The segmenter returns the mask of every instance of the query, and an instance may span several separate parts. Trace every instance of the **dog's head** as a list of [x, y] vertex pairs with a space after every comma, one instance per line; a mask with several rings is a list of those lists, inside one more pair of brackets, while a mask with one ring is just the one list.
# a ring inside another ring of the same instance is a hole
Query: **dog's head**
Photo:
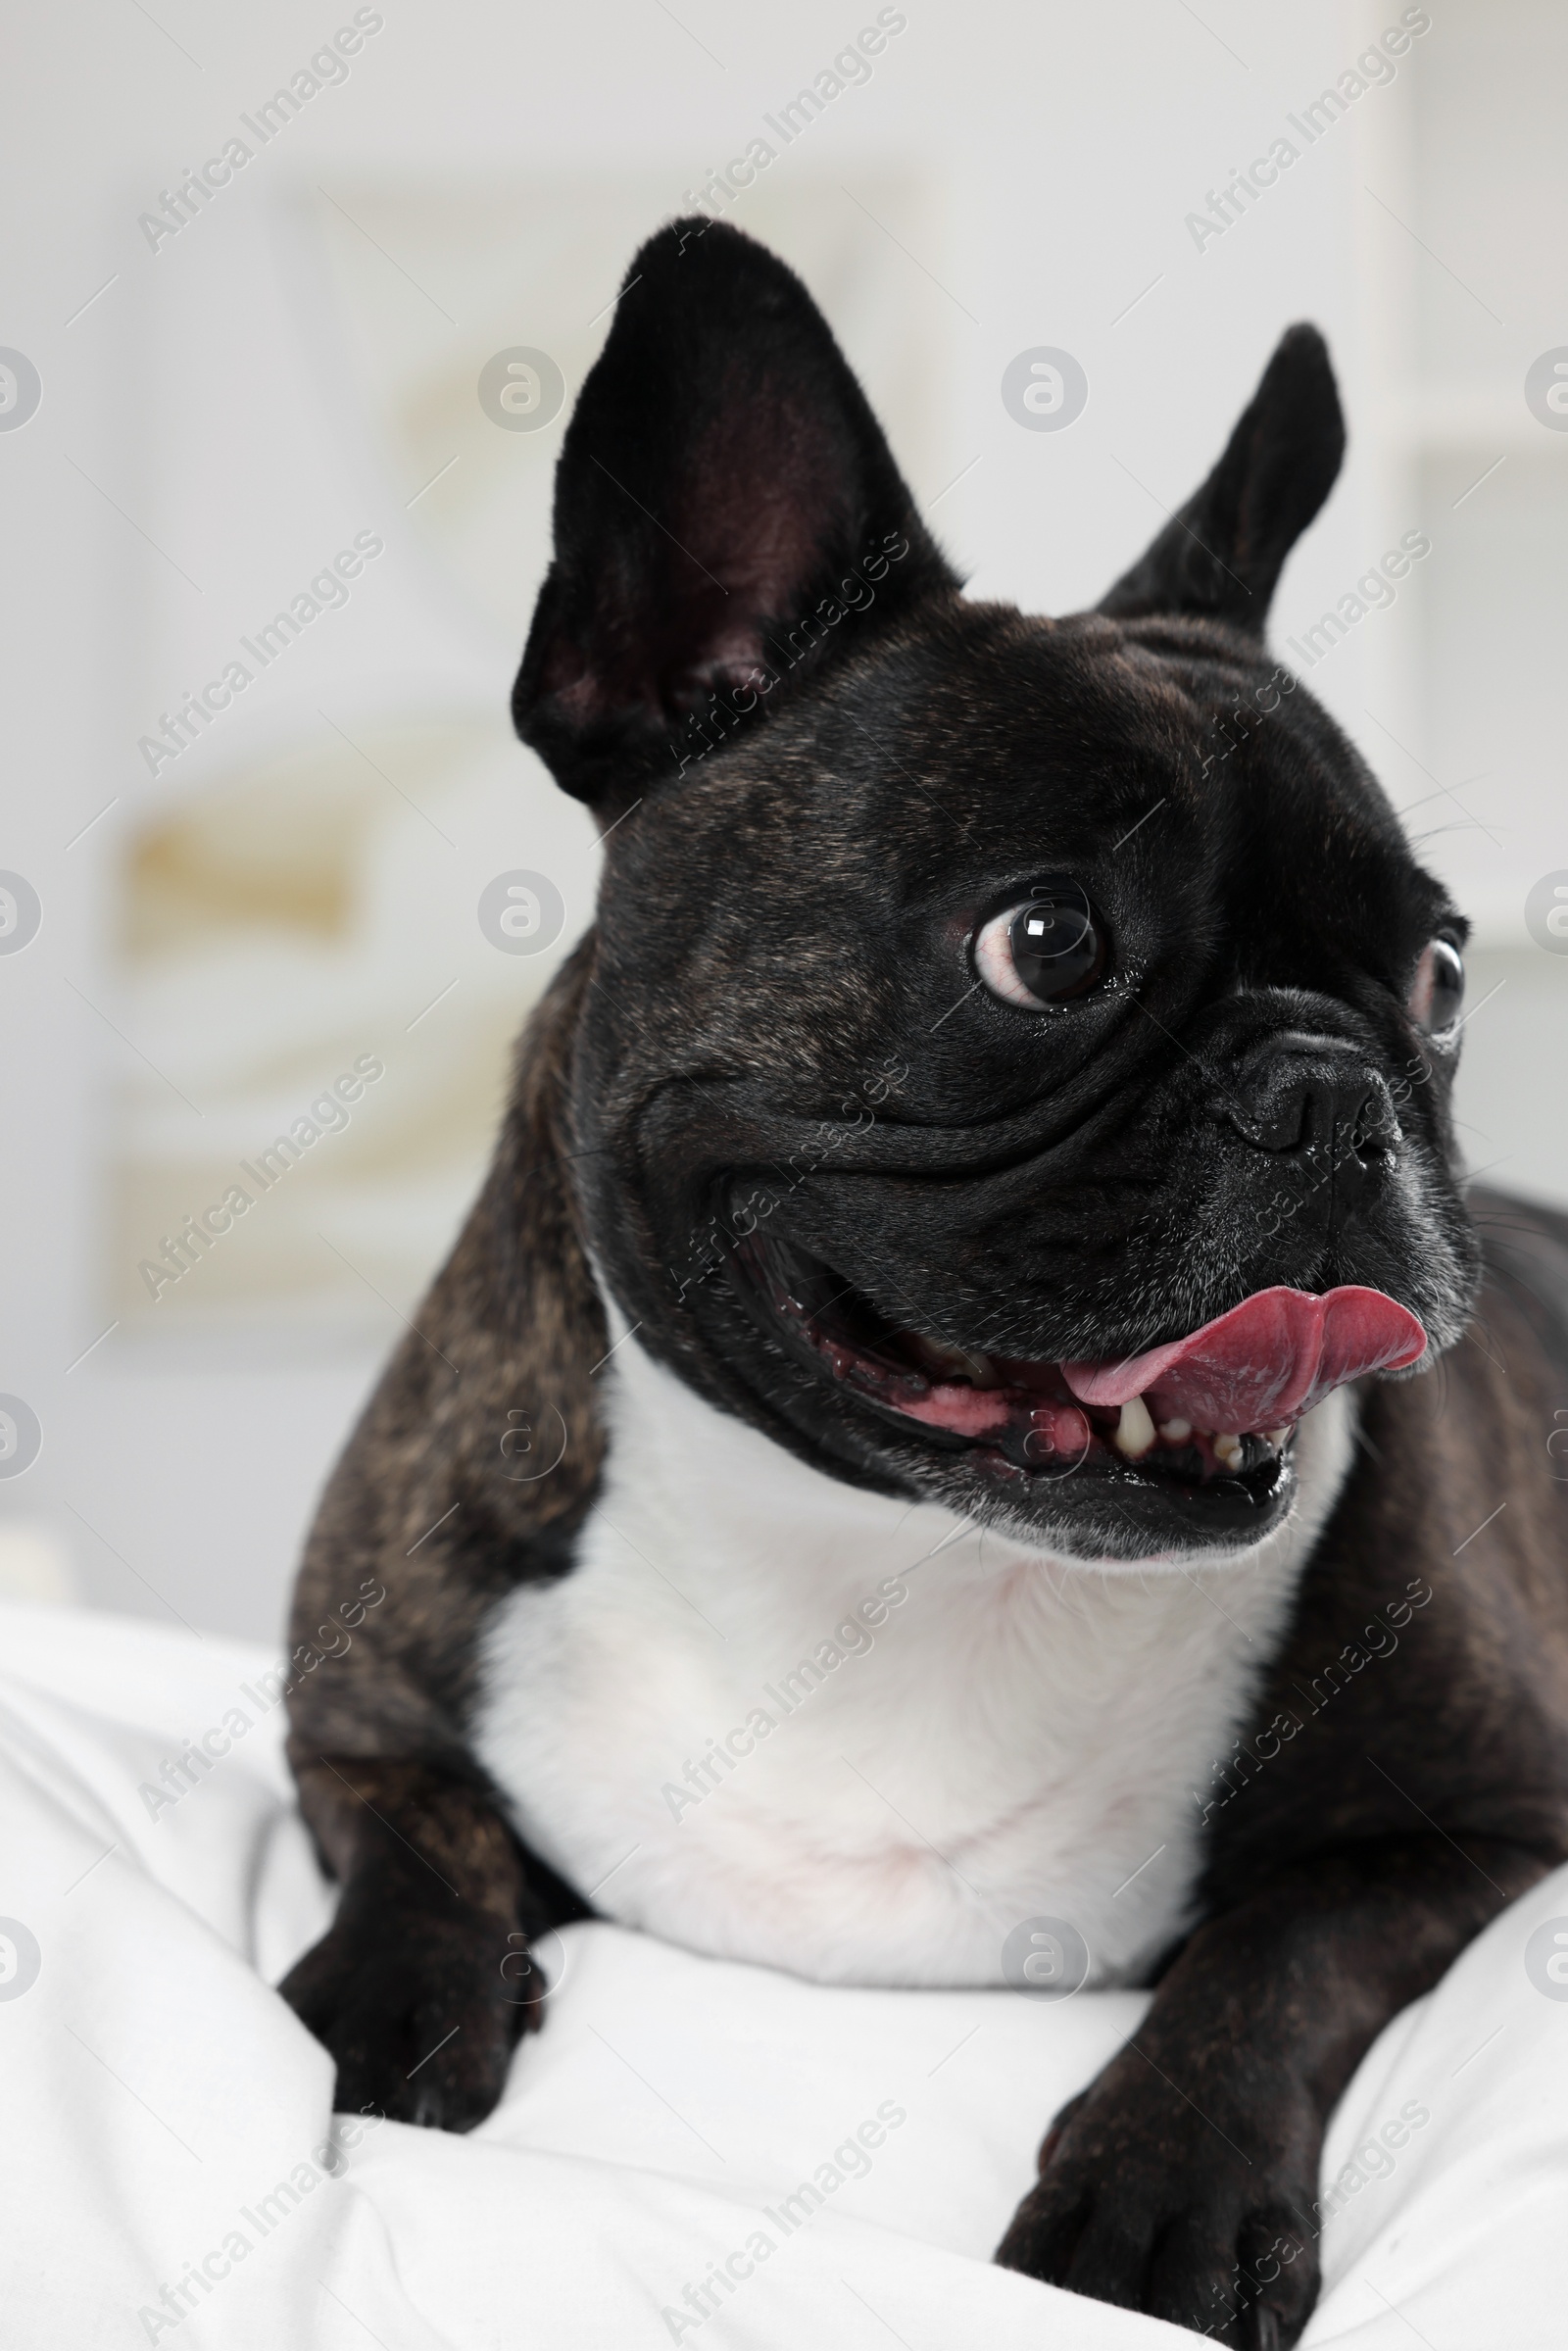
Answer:
[[1345, 437], [1325, 346], [1309, 327], [1286, 335], [1210, 478], [1094, 612], [1051, 620], [962, 599], [819, 312], [784, 266], [734, 230], [688, 220], [643, 248], [566, 435], [557, 483], [556, 547], [514, 691], [516, 726], [609, 829], [598, 924], [573, 1068], [574, 1170], [593, 1251], [641, 1342], [708, 1398], [837, 1477], [941, 1501], [1069, 1557], [1137, 1558], [1250, 1545], [1280, 1525], [1294, 1493], [1290, 1429], [1328, 1387], [1451, 1345], [1470, 1309], [1478, 1252], [1452, 1166], [1447, 1102], [1458, 1039], [1461, 917], [1410, 854], [1389, 804], [1351, 744], [1263, 644], [1264, 614], [1287, 553], [1333, 484]]

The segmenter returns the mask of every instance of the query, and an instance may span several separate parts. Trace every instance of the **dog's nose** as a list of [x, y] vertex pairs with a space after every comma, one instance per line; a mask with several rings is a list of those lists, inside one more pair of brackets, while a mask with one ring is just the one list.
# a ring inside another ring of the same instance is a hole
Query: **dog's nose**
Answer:
[[1240, 1067], [1224, 1108], [1231, 1122], [1250, 1144], [1271, 1153], [1296, 1153], [1315, 1161], [1336, 1178], [1336, 1191], [1348, 1199], [1388, 1156], [1397, 1130], [1388, 1086], [1354, 1047], [1335, 1039], [1290, 1033], [1270, 1040]]

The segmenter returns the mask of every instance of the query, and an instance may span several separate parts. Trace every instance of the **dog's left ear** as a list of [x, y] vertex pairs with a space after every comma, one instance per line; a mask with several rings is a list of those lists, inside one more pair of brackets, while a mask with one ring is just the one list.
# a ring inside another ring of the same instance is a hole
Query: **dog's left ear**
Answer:
[[1326, 344], [1315, 326], [1298, 323], [1285, 332], [1223, 455], [1206, 481], [1104, 598], [1098, 610], [1120, 619], [1166, 613], [1214, 618], [1260, 637], [1278, 577], [1294, 542], [1317, 514], [1339, 471], [1347, 440], [1344, 421]]
[[712, 715], [715, 738], [753, 724], [931, 592], [953, 593], [958, 584], [923, 525], [861, 390], [806, 288], [776, 256], [726, 224], [689, 218], [651, 237], [630, 265], [605, 349], [586, 380], [564, 438], [555, 488], [555, 560], [542, 589], [512, 701], [514, 724], [566, 789], [608, 816], [708, 748], [692, 719]]

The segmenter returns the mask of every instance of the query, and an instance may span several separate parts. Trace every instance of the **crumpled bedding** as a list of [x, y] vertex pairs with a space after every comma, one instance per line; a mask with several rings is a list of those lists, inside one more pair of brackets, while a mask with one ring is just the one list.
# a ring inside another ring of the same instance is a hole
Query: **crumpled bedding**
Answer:
[[[192, 2351], [653, 2351], [673, 2341], [718, 2351], [869, 2350], [1133, 2351], [1193, 2336], [994, 2269], [987, 2258], [1030, 2178], [1044, 2124], [1094, 2074], [1142, 2014], [1148, 1995], [1106, 1992], [1041, 2004], [1010, 1993], [830, 1988], [684, 1952], [604, 1924], [567, 1929], [543, 1955], [557, 1985], [547, 2028], [523, 2046], [496, 2115], [465, 2139], [331, 2111], [332, 2066], [271, 1988], [332, 1910], [290, 1795], [272, 1662], [257, 1650], [102, 1616], [16, 1606], [0, 1609], [0, 2056], [6, 2090], [4, 2339], [86, 2351], [160, 2342]], [[1556, 2351], [1568, 2334], [1568, 1870], [1501, 1916], [1435, 1991], [1394, 2021], [1362, 2063], [1332, 2125], [1325, 2160], [1324, 2294], [1304, 2340], [1365, 2351]]]

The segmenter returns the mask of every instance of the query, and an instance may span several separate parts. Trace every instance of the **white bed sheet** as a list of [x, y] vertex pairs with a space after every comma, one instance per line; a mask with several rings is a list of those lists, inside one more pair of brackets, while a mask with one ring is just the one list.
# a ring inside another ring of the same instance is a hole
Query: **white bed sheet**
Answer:
[[[330, 2063], [270, 1987], [330, 1916], [280, 1761], [281, 1709], [256, 1703], [260, 1651], [79, 1612], [0, 1608], [0, 1923], [22, 1959], [0, 1990], [4, 2247], [0, 2340], [75, 2351], [162, 2342], [186, 2351], [635, 2351], [680, 2341], [710, 2351], [802, 2351], [806, 2344], [906, 2351], [1131, 2351], [1194, 2337], [993, 2269], [986, 2258], [1030, 2177], [1041, 2129], [1143, 2013], [1144, 1995], [1104, 1993], [1046, 2006], [1004, 1992], [901, 1992], [814, 1986], [769, 1971], [710, 1961], [604, 1925], [566, 1931], [549, 2025], [523, 2047], [498, 2113], [466, 2139], [386, 2124], [332, 2147]], [[1531, 1932], [1568, 1911], [1568, 1870], [1497, 1920], [1434, 1994], [1396, 2019], [1362, 2064], [1330, 2131], [1328, 2178], [1408, 2102], [1431, 2116], [1326, 2224], [1325, 2290], [1305, 2341], [1365, 2351], [1555, 2351], [1568, 2337], [1568, 2001], [1543, 1995], [1523, 1964]], [[906, 2117], [808, 2221], [785, 2233], [777, 2210], [881, 2106]], [[235, 1706], [252, 1721], [210, 1774], [153, 1818], [139, 1787]], [[740, 2281], [701, 2319], [684, 2293], [733, 2253]]]

